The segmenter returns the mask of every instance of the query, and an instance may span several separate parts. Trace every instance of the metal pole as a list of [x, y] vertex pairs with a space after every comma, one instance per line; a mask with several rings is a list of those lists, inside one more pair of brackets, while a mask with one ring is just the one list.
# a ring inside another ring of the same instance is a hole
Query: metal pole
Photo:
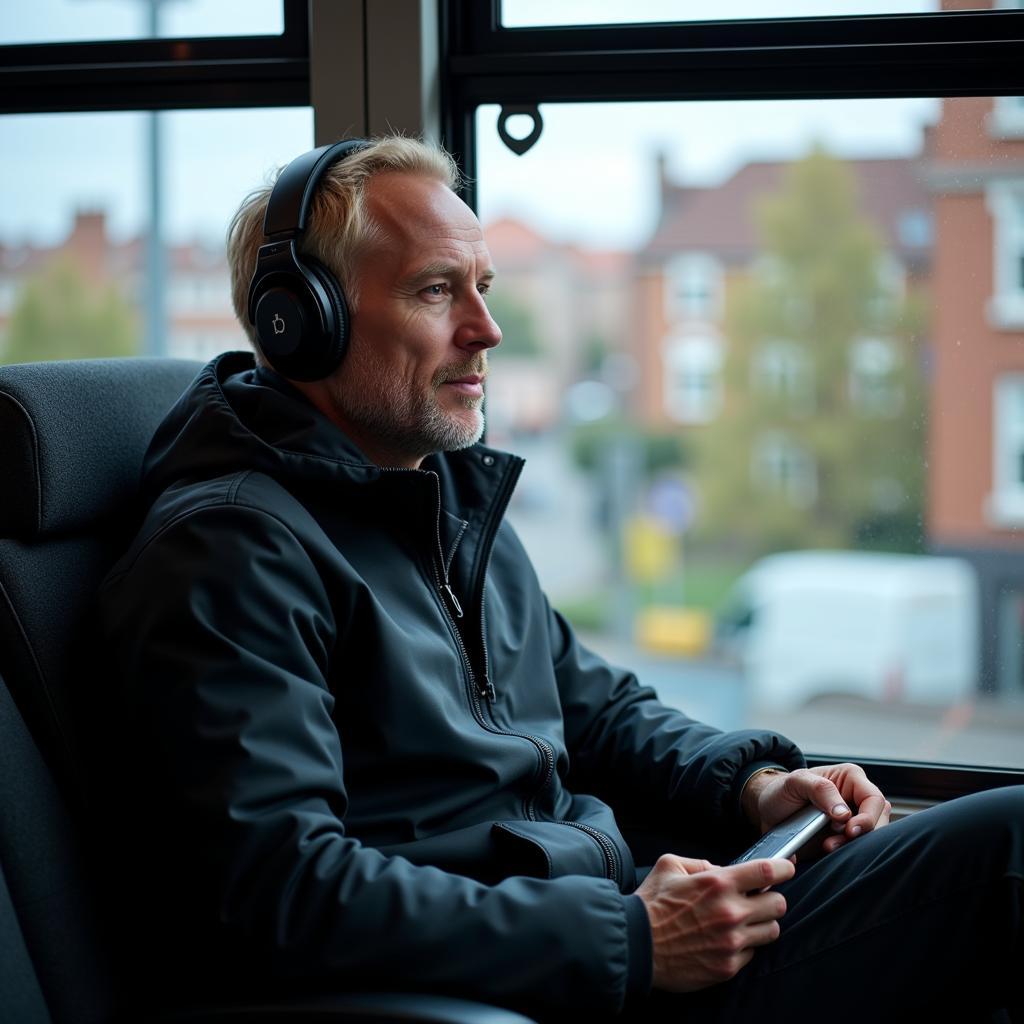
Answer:
[[602, 465], [609, 504], [608, 517], [612, 548], [612, 635], [624, 644], [634, 643], [634, 623], [636, 615], [636, 597], [627, 566], [626, 532], [640, 484], [639, 461], [642, 452], [635, 439], [617, 431], [610, 436], [602, 453]]
[[[166, 256], [163, 240], [162, 205], [162, 168], [161, 123], [159, 111], [151, 111], [147, 116], [146, 154], [147, 158], [149, 214], [145, 261], [145, 354], [153, 356], [167, 355]], [[160, 0], [148, 0], [148, 34], [153, 38], [158, 37]]]

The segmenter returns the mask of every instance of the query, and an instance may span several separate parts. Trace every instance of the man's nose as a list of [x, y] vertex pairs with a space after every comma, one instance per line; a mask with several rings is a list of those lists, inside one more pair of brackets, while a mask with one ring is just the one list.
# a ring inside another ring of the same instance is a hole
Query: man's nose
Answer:
[[502, 331], [491, 315], [482, 294], [476, 292], [476, 298], [472, 300], [471, 308], [463, 323], [459, 326], [456, 336], [456, 343], [461, 347], [475, 351], [493, 348], [501, 342]]

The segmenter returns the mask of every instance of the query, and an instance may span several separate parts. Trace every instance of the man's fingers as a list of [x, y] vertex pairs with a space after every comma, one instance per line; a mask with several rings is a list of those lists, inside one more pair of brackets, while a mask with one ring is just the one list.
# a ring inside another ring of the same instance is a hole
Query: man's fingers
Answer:
[[748, 924], [761, 924], [777, 920], [785, 914], [787, 907], [786, 900], [780, 893], [769, 891], [749, 898], [749, 909]]
[[842, 836], [831, 836], [822, 843], [822, 848], [825, 853], [831, 853], [838, 849], [848, 841]]
[[784, 779], [789, 797], [808, 802], [828, 814], [833, 821], [845, 823], [851, 813], [849, 806], [838, 788], [833, 781], [816, 771], [802, 769], [791, 773]]
[[759, 859], [725, 868], [738, 891], [745, 893], [776, 885], [793, 877], [796, 869], [794, 864], [787, 859]]
[[752, 924], [744, 930], [745, 947], [749, 949], [753, 947], [767, 945], [775, 941], [779, 936], [781, 928], [776, 920], [771, 922]]
[[850, 808], [837, 787], [831, 781], [817, 776], [815, 782], [809, 794], [810, 801], [820, 810], [824, 811], [835, 821], [845, 821], [851, 813]]
[[886, 811], [887, 802], [881, 792], [876, 792], [860, 801], [858, 805], [858, 813], [851, 818], [846, 824], [845, 832], [847, 836], [854, 837], [864, 832], [870, 831], [877, 827]]

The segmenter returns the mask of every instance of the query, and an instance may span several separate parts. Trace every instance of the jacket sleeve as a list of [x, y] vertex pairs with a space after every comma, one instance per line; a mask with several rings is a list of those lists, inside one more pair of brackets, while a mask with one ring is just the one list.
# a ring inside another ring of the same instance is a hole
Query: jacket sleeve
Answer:
[[562, 705], [570, 764], [569, 788], [593, 793], [605, 799], [627, 823], [642, 822], [695, 836], [710, 829], [717, 841], [740, 842], [749, 837], [751, 827], [742, 816], [738, 794], [749, 775], [759, 766], [775, 764], [790, 770], [806, 765], [802, 754], [792, 742], [775, 732], [752, 730], [725, 732], [693, 720], [680, 711], [660, 703], [653, 688], [641, 686], [635, 674], [611, 665], [581, 644], [564, 618], [549, 607], [550, 641]]
[[206, 881], [199, 918], [219, 930], [217, 944], [239, 948], [254, 978], [265, 972], [287, 980], [307, 979], [344, 987], [441, 991], [498, 1003], [516, 1003], [527, 993], [532, 1004], [618, 1011], [626, 994], [628, 969], [627, 902], [611, 881], [574, 876], [548, 880], [511, 878], [492, 886], [378, 852], [347, 834], [343, 755], [326, 678], [335, 635], [332, 606], [308, 551], [276, 515], [239, 505], [213, 505], [181, 515], [131, 552], [104, 584], [100, 608], [112, 651], [116, 651], [128, 708], [149, 761], [139, 766], [160, 832], [173, 847], [177, 872]]

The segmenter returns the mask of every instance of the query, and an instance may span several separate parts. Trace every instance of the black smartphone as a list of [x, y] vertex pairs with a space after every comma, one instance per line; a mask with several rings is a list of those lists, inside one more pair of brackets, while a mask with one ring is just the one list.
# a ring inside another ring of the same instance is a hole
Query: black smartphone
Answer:
[[827, 814], [812, 806], [808, 806], [775, 826], [761, 837], [745, 853], [730, 863], [739, 864], [755, 859], [788, 858], [829, 824], [830, 819]]

